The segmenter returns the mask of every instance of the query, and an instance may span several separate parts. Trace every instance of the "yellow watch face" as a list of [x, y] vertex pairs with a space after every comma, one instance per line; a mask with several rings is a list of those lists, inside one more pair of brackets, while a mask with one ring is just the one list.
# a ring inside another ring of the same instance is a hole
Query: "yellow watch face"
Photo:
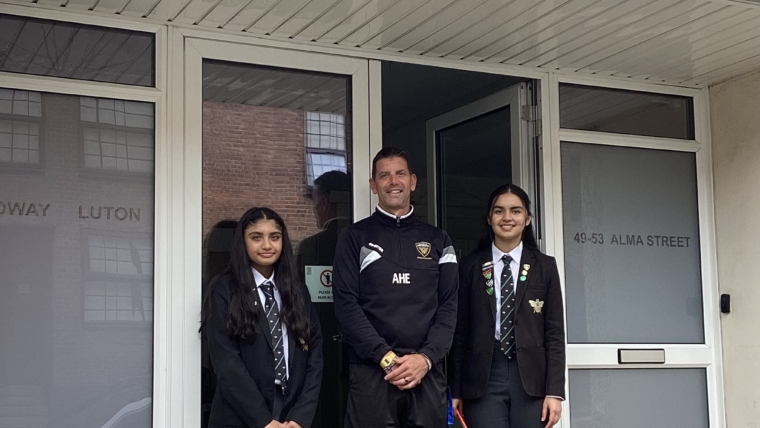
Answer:
[[395, 353], [390, 353], [387, 355], [382, 359], [380, 364], [382, 368], [385, 368], [391, 364], [392, 364], [396, 357]]

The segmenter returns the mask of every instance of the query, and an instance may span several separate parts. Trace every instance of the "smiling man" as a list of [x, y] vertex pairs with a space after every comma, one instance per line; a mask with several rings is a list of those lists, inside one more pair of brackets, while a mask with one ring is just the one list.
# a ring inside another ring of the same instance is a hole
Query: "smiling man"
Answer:
[[452, 343], [456, 320], [458, 273], [456, 256], [447, 233], [414, 218], [409, 196], [415, 190], [417, 178], [411, 171], [405, 152], [388, 146], [375, 156], [370, 184], [372, 192], [378, 195], [378, 207], [373, 215], [347, 228], [339, 238], [336, 250], [333, 285], [335, 309], [344, 337], [350, 346], [350, 379], [346, 423], [347, 428], [401, 427], [406, 428], [444, 428], [447, 424], [447, 394], [442, 362]]

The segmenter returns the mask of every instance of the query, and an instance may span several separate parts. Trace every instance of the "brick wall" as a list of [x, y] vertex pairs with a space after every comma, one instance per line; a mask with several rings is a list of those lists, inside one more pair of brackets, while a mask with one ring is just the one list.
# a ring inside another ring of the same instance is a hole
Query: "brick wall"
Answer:
[[304, 132], [304, 111], [277, 108], [223, 103], [215, 101], [204, 101], [203, 108], [203, 233], [205, 237], [217, 221], [230, 219], [238, 220], [245, 211], [254, 206], [268, 206], [280, 214], [286, 222], [294, 248], [300, 240], [319, 232], [306, 183]]

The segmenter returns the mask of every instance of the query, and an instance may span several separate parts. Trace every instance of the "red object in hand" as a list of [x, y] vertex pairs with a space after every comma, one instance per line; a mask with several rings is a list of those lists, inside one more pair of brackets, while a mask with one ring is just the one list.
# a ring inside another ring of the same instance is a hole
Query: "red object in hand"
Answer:
[[468, 428], [461, 413], [458, 409], [455, 409], [455, 414], [456, 416], [460, 421], [463, 427], [464, 428]]

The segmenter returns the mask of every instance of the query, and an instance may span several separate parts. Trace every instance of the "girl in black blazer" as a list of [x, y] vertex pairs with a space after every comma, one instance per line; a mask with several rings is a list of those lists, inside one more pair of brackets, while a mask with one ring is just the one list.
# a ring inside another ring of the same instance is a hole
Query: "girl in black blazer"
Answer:
[[311, 304], [304, 284], [298, 280], [292, 248], [284, 222], [276, 212], [267, 208], [252, 208], [242, 215], [233, 238], [230, 263], [225, 272], [214, 281], [204, 299], [201, 328], [206, 334], [211, 362], [218, 379], [208, 427], [295, 428], [309, 428], [313, 421], [318, 400], [323, 367], [321, 334], [317, 315]]
[[498, 187], [489, 198], [487, 220], [476, 251], [461, 262], [457, 325], [451, 352], [450, 384], [455, 408], [461, 412], [469, 428], [550, 428], [558, 422], [565, 393], [565, 351], [563, 302], [559, 276], [555, 260], [539, 251], [531, 225], [530, 201], [526, 193], [517, 186], [509, 184]]

